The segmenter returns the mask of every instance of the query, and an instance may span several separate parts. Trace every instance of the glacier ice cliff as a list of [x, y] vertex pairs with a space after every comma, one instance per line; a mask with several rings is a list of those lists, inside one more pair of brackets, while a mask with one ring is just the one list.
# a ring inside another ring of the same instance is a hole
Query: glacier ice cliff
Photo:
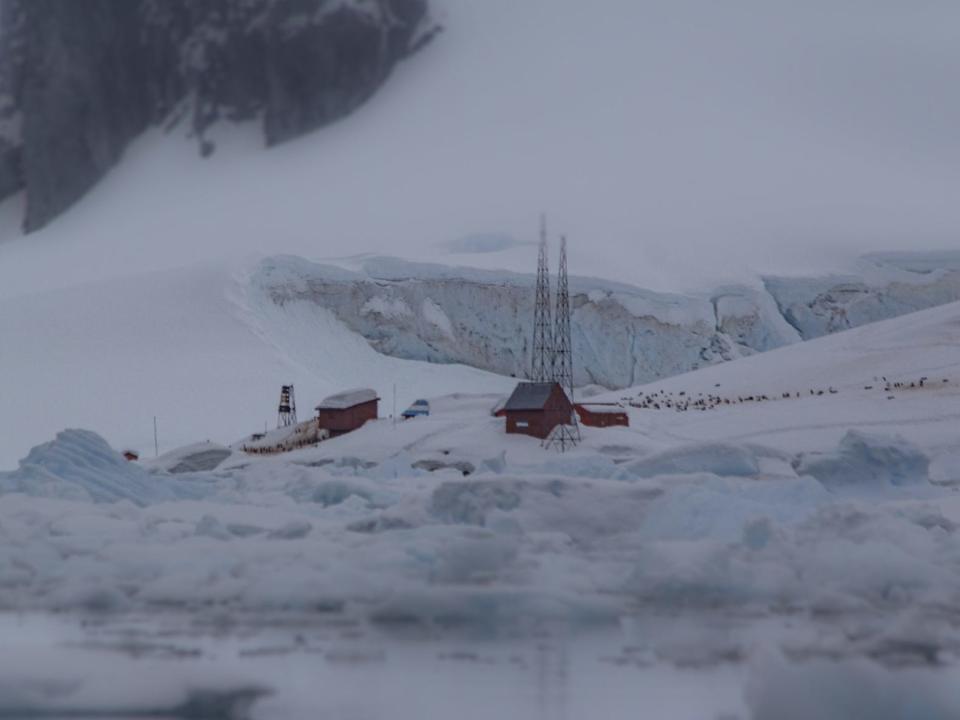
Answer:
[[[960, 269], [943, 260], [935, 270], [917, 268], [879, 257], [864, 262], [861, 274], [821, 278], [765, 278], [759, 287], [731, 286], [689, 296], [657, 293], [626, 284], [577, 277], [571, 279], [572, 322], [575, 384], [623, 388], [929, 307], [960, 300]], [[256, 295], [255, 307], [264, 302], [281, 309], [295, 305], [310, 312], [330, 313], [347, 328], [365, 338], [379, 352], [396, 357], [438, 363], [461, 363], [505, 375], [525, 377], [528, 364], [534, 276], [412, 262], [383, 257], [364, 258], [355, 268], [318, 264], [288, 255], [265, 259], [250, 277], [250, 291]]]

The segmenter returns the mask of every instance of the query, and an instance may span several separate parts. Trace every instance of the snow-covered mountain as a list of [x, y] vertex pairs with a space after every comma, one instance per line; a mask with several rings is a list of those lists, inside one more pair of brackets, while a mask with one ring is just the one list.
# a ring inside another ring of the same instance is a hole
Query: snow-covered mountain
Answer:
[[267, 145], [273, 145], [324, 126], [349, 114], [378, 90], [396, 64], [423, 43], [433, 30], [428, 22], [426, 0], [304, 0], [296, 3], [271, 0], [93, 0], [89, 2], [2, 0], [0, 8], [0, 201], [21, 188], [27, 197], [24, 222], [26, 231], [38, 230], [79, 200], [121, 157], [129, 142], [153, 124], [184, 125], [198, 137], [199, 151], [208, 156], [216, 146], [205, 134], [213, 123], [261, 120]]
[[[189, 122], [166, 134], [155, 128], [132, 143], [118, 166], [68, 214], [32, 236], [27, 242], [58, 247], [57, 257], [74, 283], [110, 274], [146, 272], [246, 252], [322, 258], [364, 252], [436, 261], [440, 245], [484, 233], [530, 241], [540, 211], [570, 237], [571, 271], [667, 292], [688, 291], [771, 274], [814, 275], [843, 271], [845, 262], [867, 251], [956, 246], [956, 149], [953, 130], [956, 102], [944, 57], [953, 58], [957, 7], [942, 2], [920, 14], [887, 3], [867, 27], [860, 12], [823, 0], [787, 7], [748, 0], [735, 12], [709, 1], [678, 5], [612, 0], [599, 12], [580, 0], [435, 0], [430, 15], [446, 30], [397, 68], [387, 84], [344, 122], [264, 153], [262, 124], [217, 122], [205, 131], [218, 152], [200, 159], [195, 139], [183, 140]], [[19, 248], [1, 247], [0, 291], [50, 285], [59, 271], [40, 249], [29, 264], [13, 263]], [[19, 193], [0, 207], [0, 239], [17, 237], [28, 198]], [[495, 267], [527, 272], [532, 260], [520, 247], [509, 259], [495, 258]], [[66, 12], [78, 4], [61, 0]]]

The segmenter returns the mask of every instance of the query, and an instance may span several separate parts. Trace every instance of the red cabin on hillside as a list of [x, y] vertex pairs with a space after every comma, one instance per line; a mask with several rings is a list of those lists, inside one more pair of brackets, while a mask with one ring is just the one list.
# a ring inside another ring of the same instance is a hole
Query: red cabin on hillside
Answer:
[[374, 420], [378, 418], [378, 407], [379, 399], [375, 390], [363, 388], [346, 391], [328, 397], [316, 407], [318, 428], [329, 431], [331, 437], [348, 433], [360, 428], [369, 420]]
[[618, 426], [629, 427], [629, 416], [623, 406], [615, 403], [580, 403], [575, 406], [582, 425], [601, 428]]
[[570, 423], [573, 407], [563, 388], [555, 382], [536, 383], [524, 382], [517, 385], [513, 393], [496, 415], [506, 417], [506, 433], [511, 434], [523, 434], [545, 439], [556, 426]]

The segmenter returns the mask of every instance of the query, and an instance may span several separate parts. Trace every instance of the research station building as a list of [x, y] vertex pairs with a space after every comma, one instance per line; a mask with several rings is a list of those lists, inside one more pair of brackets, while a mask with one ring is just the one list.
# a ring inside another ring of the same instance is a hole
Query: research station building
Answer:
[[506, 418], [506, 433], [511, 434], [522, 434], [545, 439], [556, 426], [570, 423], [573, 407], [563, 388], [557, 382], [521, 382], [515, 389], [506, 403], [496, 414]]
[[368, 421], [377, 419], [379, 398], [374, 390], [366, 388], [361, 388], [347, 391], [332, 395], [323, 400], [316, 408], [316, 421], [319, 429], [328, 431], [332, 438], [359, 429]]
[[609, 427], [629, 427], [629, 416], [624, 407], [616, 403], [587, 403], [576, 404], [576, 410], [582, 425], [590, 427], [604, 428]]

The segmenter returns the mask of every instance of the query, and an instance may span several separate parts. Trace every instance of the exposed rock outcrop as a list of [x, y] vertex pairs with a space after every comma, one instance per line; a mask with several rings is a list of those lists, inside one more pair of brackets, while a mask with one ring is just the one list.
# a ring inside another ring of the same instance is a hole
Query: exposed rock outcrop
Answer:
[[262, 118], [266, 144], [275, 144], [317, 129], [352, 112], [380, 87], [396, 64], [431, 36], [426, 0], [69, 0], [0, 0], [0, 68], [0, 199], [20, 189], [27, 189], [25, 230], [38, 229], [76, 202], [118, 161], [128, 143], [151, 124], [187, 122], [205, 155], [215, 149], [204, 133], [217, 121]]

